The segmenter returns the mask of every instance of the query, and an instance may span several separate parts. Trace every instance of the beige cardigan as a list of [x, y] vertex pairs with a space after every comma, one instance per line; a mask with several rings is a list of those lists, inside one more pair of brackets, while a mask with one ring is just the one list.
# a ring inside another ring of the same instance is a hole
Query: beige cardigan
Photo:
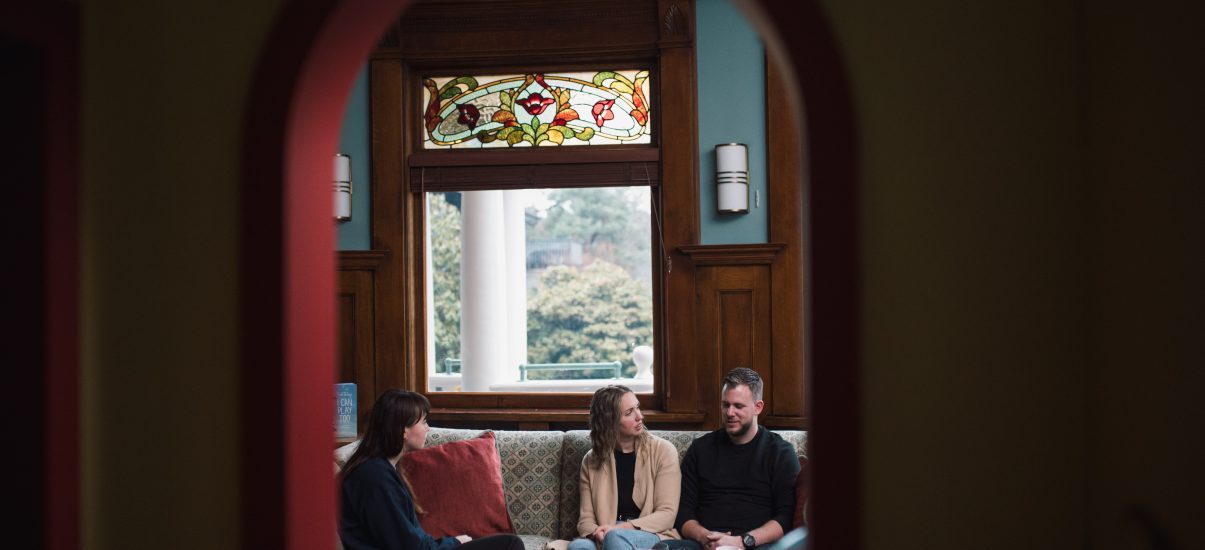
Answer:
[[[641, 509], [640, 517], [630, 522], [638, 529], [655, 533], [662, 539], [680, 539], [679, 533], [673, 528], [676, 517], [681, 487], [681, 476], [677, 451], [670, 442], [646, 432], [647, 437], [637, 438], [634, 478], [633, 500]], [[580, 509], [577, 530], [580, 536], [588, 536], [602, 523], [610, 524], [616, 522], [618, 493], [614, 455], [609, 452], [599, 469], [588, 468], [593, 450], [584, 456], [580, 477]]]

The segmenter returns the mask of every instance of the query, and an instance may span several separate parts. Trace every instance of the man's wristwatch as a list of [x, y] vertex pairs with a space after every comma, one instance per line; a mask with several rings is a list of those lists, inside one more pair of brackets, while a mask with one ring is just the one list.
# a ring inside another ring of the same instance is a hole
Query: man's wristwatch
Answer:
[[746, 549], [753, 549], [756, 545], [756, 540], [750, 533], [746, 533], [741, 536], [742, 543]]

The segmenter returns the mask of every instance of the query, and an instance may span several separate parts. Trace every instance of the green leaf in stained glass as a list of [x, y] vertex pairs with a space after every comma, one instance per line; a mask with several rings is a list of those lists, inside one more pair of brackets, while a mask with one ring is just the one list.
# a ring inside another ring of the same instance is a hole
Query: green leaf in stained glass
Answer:
[[[517, 131], [512, 131], [507, 137], [507, 143], [512, 146], [522, 141], [526, 134]], [[511, 128], [513, 130], [516, 128]]]
[[467, 77], [459, 77], [445, 84], [442, 88], [439, 96], [441, 100], [445, 100], [453, 98], [478, 86], [478, 82], [475, 78], [466, 76]]
[[566, 139], [575, 137], [576, 131], [575, 133], [574, 129], [568, 126], [563, 126], [558, 128], [559, 131]]
[[594, 129], [590, 128], [584, 128], [577, 131], [577, 139], [584, 141], [588, 141], [593, 137], [594, 133]]
[[599, 71], [593, 78], [593, 83], [597, 86], [602, 86], [606, 80], [615, 78], [619, 75], [612, 71]]

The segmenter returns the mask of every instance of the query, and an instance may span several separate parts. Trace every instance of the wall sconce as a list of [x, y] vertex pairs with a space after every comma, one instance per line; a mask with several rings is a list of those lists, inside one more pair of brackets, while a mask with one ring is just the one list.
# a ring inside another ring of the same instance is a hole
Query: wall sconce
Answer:
[[351, 219], [351, 198], [352, 194], [351, 171], [351, 161], [350, 156], [337, 153], [334, 157], [334, 218], [339, 221], [347, 221]]
[[747, 213], [749, 209], [748, 162], [747, 145], [738, 143], [719, 144], [715, 148], [716, 162], [717, 208], [719, 212], [732, 213]]

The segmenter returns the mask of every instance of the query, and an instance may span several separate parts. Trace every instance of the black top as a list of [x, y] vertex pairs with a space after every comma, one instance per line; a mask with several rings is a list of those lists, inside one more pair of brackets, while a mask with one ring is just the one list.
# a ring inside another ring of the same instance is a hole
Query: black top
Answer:
[[641, 510], [632, 497], [634, 490], [634, 475], [636, 456], [636, 452], [624, 453], [617, 449], [614, 452], [618, 495], [617, 512], [618, 516], [617, 521], [623, 518], [638, 518]]
[[398, 473], [387, 459], [377, 457], [362, 463], [343, 478], [341, 489], [341, 502], [339, 534], [345, 550], [442, 550], [452, 548], [461, 544], [453, 537], [436, 539], [427, 534], [419, 524], [411, 495]]
[[734, 445], [722, 429], [707, 434], [693, 441], [681, 464], [682, 481], [680, 501], [675, 527], [680, 530], [686, 521], [693, 519], [709, 530], [741, 534], [759, 527], [772, 519], [778, 521], [785, 533], [791, 529], [795, 502], [795, 480], [801, 468], [794, 448], [777, 434], [759, 426], [756, 436], [744, 445]]

